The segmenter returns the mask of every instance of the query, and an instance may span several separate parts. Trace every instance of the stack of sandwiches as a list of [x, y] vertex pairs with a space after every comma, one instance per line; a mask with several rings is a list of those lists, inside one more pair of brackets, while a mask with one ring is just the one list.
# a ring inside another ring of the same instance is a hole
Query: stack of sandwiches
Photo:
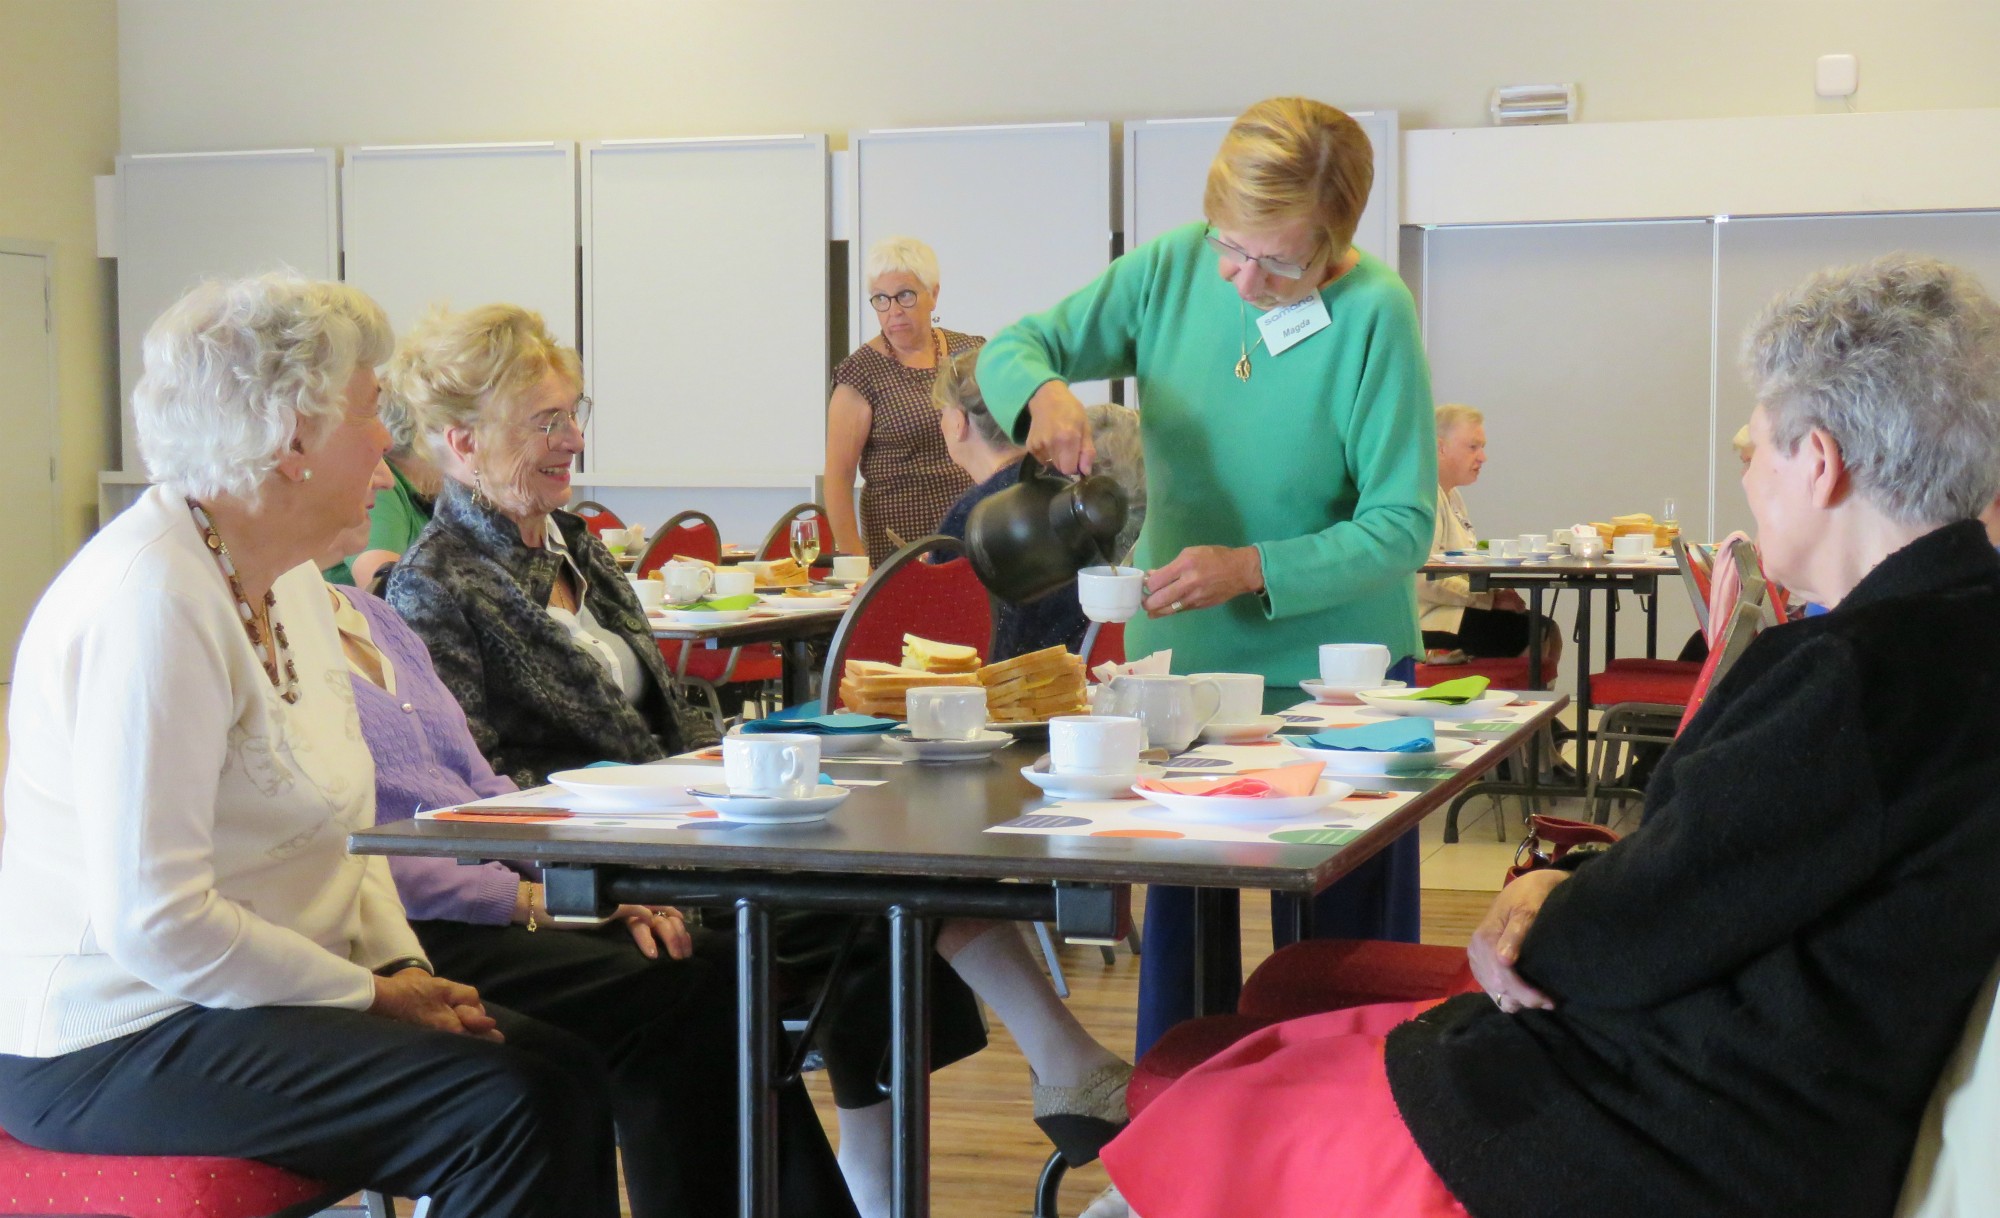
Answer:
[[978, 682], [987, 688], [988, 720], [999, 723], [1044, 721], [1057, 715], [1087, 714], [1085, 661], [1059, 645], [980, 668]]
[[912, 689], [944, 686], [985, 687], [990, 721], [1002, 723], [1037, 722], [1059, 715], [1088, 713], [1084, 661], [1060, 645], [983, 667], [976, 649], [905, 635], [902, 665], [862, 660], [847, 661], [840, 685], [840, 703], [856, 713], [907, 719], [907, 693]]

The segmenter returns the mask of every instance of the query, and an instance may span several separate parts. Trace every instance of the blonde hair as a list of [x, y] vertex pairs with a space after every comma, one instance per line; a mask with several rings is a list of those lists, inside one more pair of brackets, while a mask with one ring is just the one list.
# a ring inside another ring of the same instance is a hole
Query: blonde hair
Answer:
[[[490, 445], [500, 427], [513, 422], [514, 405], [553, 371], [581, 390], [582, 370], [578, 352], [560, 343], [539, 313], [511, 304], [493, 304], [458, 313], [437, 309], [417, 322], [398, 345], [383, 375], [384, 395], [393, 402], [392, 410], [407, 412], [441, 459], [446, 456], [442, 436], [451, 428], [465, 428]], [[504, 509], [515, 510], [520, 505], [508, 501], [526, 471], [525, 460], [512, 462], [506, 471], [495, 470], [491, 485], [483, 477], [479, 490]]]
[[992, 415], [986, 405], [976, 379], [976, 369], [979, 352], [976, 348], [960, 352], [939, 365], [932, 393], [932, 406], [940, 411], [949, 407], [960, 411], [971, 423], [976, 434], [990, 446], [1002, 449], [1018, 446]]
[[918, 280], [934, 296], [940, 284], [940, 272], [938, 260], [933, 249], [921, 240], [907, 236], [888, 238], [876, 243], [869, 251], [864, 270], [864, 283], [870, 285], [880, 276], [893, 272], [902, 272]]
[[200, 283], [164, 312], [148, 330], [142, 345], [144, 371], [132, 395], [140, 451], [150, 477], [180, 494], [201, 498], [227, 494], [254, 502], [259, 488], [293, 440], [315, 438], [345, 413], [345, 387], [358, 368], [373, 368], [388, 356], [393, 334], [380, 306], [359, 289], [340, 282], [308, 280], [286, 273]]
[[1434, 410], [1435, 433], [1441, 439], [1450, 433], [1455, 427], [1471, 425], [1483, 425], [1484, 417], [1482, 412], [1468, 405], [1456, 403], [1438, 404]]
[[1367, 201], [1374, 177], [1372, 146], [1364, 130], [1349, 115], [1327, 104], [1294, 96], [1260, 101], [1237, 118], [1225, 136], [1208, 175], [1203, 210], [1212, 226], [1261, 232], [1305, 219], [1319, 235], [1315, 256], [1329, 251], [1336, 257], [1347, 250]]

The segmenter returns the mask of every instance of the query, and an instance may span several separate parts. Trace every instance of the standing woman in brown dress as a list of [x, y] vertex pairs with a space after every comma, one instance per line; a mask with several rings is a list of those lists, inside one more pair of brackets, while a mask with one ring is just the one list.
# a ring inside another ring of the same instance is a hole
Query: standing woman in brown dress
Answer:
[[[981, 346], [985, 339], [932, 325], [939, 292], [938, 262], [932, 248], [912, 237], [887, 238], [870, 249], [865, 269], [869, 303], [880, 321], [881, 333], [863, 344], [835, 368], [828, 413], [825, 495], [839, 553], [865, 554], [877, 565], [899, 547], [891, 533], [907, 542], [933, 533], [949, 507], [972, 486], [969, 477], [952, 462], [943, 443], [930, 397], [938, 366], [948, 357]], [[857, 523], [853, 495], [857, 472], [865, 480]]]

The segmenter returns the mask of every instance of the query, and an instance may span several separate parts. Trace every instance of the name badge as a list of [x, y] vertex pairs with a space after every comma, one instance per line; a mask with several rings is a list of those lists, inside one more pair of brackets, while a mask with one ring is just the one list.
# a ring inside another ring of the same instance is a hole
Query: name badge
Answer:
[[1274, 357], [1330, 325], [1330, 316], [1319, 293], [1315, 292], [1299, 302], [1270, 310], [1256, 320], [1266, 348]]

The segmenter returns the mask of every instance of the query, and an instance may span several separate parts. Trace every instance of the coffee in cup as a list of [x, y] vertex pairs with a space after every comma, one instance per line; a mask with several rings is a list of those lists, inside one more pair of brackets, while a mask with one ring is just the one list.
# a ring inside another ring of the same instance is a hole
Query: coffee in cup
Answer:
[[1124, 775], [1136, 772], [1145, 734], [1141, 721], [1130, 716], [1056, 716], [1049, 721], [1051, 771], [1058, 774], [1081, 775]]
[[807, 798], [817, 793], [820, 757], [818, 737], [804, 734], [729, 735], [722, 741], [724, 778], [731, 794], [796, 799]]

